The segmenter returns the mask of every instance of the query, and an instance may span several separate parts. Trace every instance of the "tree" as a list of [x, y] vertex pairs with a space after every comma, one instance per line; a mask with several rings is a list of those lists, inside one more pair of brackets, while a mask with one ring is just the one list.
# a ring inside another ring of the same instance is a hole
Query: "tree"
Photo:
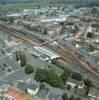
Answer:
[[70, 90], [71, 89], [71, 85], [67, 85], [67, 89]]
[[46, 89], [46, 85], [43, 83], [40, 84], [40, 89]]
[[81, 6], [82, 5], [75, 5], [74, 8], [79, 9]]
[[96, 47], [94, 44], [90, 44], [89, 46], [89, 50], [92, 51], [93, 51], [97, 48]]
[[68, 96], [65, 92], [62, 96], [62, 99], [64, 100], [68, 100]]
[[71, 77], [73, 79], [77, 79], [75, 80], [81, 81], [83, 77], [81, 77], [83, 76], [79, 73], [74, 72]]
[[35, 74], [35, 79], [38, 81], [42, 82], [46, 82], [55, 87], [65, 88], [64, 87], [64, 85], [62, 81], [61, 77], [54, 72], [50, 70], [49, 71], [44, 69], [39, 69], [41, 68], [37, 69], [36, 73]]
[[75, 24], [74, 29], [75, 32], [79, 30], [79, 28], [77, 24], [76, 26]]
[[29, 30], [31, 29], [31, 28], [29, 24], [23, 26]]
[[86, 79], [85, 78], [84, 83], [87, 87], [88, 88], [90, 88], [92, 86], [92, 82], [88, 79]]
[[74, 99], [76, 100], [83, 100], [79, 97], [78, 97], [76, 98]]
[[90, 32], [88, 32], [87, 35], [88, 38], [93, 38], [94, 37], [94, 33]]
[[77, 92], [78, 86], [77, 84], [74, 88], [74, 91]]
[[26, 74], [30, 74], [33, 73], [34, 70], [31, 64], [27, 64], [25, 68], [25, 72]]
[[21, 60], [19, 58], [19, 52], [17, 50], [16, 55], [16, 61], [17, 61]]
[[9, 19], [8, 19], [11, 24], [14, 23], [14, 18], [13, 17], [9, 17]]
[[5, 63], [2, 65], [5, 67], [9, 66]]
[[26, 56], [24, 52], [20, 52], [19, 55], [20, 59], [20, 63], [22, 67], [26, 65]]
[[70, 75], [70, 71], [68, 70], [64, 72], [61, 76], [64, 83], [65, 83], [67, 79], [68, 79]]
[[68, 69], [70, 71], [67, 65], [63, 63], [58, 61], [57, 59], [53, 59], [52, 61], [52, 65], [53, 64], [67, 72]]
[[45, 27], [43, 31], [43, 35], [44, 33], [45, 35], [49, 32], [47, 32], [47, 28]]
[[70, 100], [75, 100], [75, 98], [73, 94], [69, 99]]
[[91, 12], [93, 14], [97, 14], [98, 13], [98, 9], [94, 7]]
[[12, 69], [10, 68], [9, 67], [8, 72], [11, 72]]

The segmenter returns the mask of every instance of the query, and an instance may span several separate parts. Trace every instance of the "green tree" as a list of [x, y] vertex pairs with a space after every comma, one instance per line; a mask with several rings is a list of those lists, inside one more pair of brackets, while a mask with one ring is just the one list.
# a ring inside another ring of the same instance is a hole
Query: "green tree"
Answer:
[[9, 66], [5, 63], [2, 65], [5, 67]]
[[19, 52], [17, 50], [16, 55], [16, 61], [19, 61], [20, 60], [19, 56]]
[[74, 72], [71, 77], [73, 79], [77, 79], [75, 80], [81, 81], [83, 77], [81, 77], [83, 76], [79, 73]]
[[91, 12], [92, 14], [96, 14], [99, 13], [98, 9], [94, 7]]
[[67, 85], [67, 90], [70, 90], [71, 89], [71, 85]]
[[34, 70], [32, 65], [31, 64], [27, 64], [25, 68], [25, 73], [27, 74], [29, 74], [33, 73]]
[[46, 89], [46, 87], [45, 83], [41, 83], [40, 85], [40, 89]]
[[75, 98], [73, 94], [69, 99], [70, 100], [75, 100]]
[[63, 88], [64, 86], [63, 82], [62, 81], [61, 77], [54, 72], [50, 70], [50, 71], [43, 69], [37, 69], [36, 73], [35, 74], [35, 79], [38, 81], [42, 82], [46, 82], [55, 87], [58, 87]]
[[23, 26], [29, 30], [31, 30], [31, 28], [29, 24]]
[[70, 74], [71, 74], [69, 70], [68, 70], [64, 72], [61, 76], [64, 83], [65, 83], [68, 78], [69, 78]]
[[24, 52], [20, 52], [19, 54], [20, 60], [20, 64], [22, 67], [26, 65], [26, 56]]
[[93, 38], [94, 37], [94, 33], [90, 32], [88, 32], [87, 35], [88, 38]]
[[14, 18], [13, 17], [9, 17], [8, 19], [11, 24], [14, 23]]
[[43, 31], [43, 35], [44, 33], [46, 35], [48, 32], [46, 26]]
[[65, 92], [62, 96], [62, 99], [64, 100], [68, 100], [68, 96]]
[[79, 97], [78, 97], [76, 98], [74, 99], [76, 100], [83, 100]]
[[87, 87], [88, 88], [90, 88], [92, 86], [92, 82], [88, 79], [86, 79], [85, 78], [84, 83]]
[[70, 71], [67, 65], [63, 63], [58, 61], [57, 59], [53, 59], [52, 62], [52, 64], [54, 64], [58, 67], [62, 69], [67, 72], [68, 69]]
[[74, 29], [75, 32], [79, 30], [79, 28], [77, 24], [76, 26], [75, 24]]
[[97, 48], [96, 47], [94, 44], [90, 44], [89, 46], [89, 50], [92, 51], [93, 51]]

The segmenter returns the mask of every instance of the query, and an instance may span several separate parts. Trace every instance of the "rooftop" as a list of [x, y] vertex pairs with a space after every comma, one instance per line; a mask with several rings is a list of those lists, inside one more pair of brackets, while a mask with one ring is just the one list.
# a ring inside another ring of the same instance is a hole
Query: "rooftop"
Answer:
[[21, 82], [18, 83], [18, 88], [23, 91], [24, 91], [28, 88], [34, 90], [36, 90], [39, 86], [35, 84], [31, 83]]
[[61, 95], [55, 95], [51, 93], [52, 92], [45, 90], [43, 90], [39, 92], [37, 96], [39, 96], [37, 97], [41, 99], [39, 100], [62, 100]]
[[99, 89], [98, 89], [93, 88], [89, 91], [88, 96], [94, 97], [92, 98], [97, 98], [97, 100], [99, 100]]
[[[35, 46], [33, 49], [33, 52], [37, 54], [37, 55], [41, 57], [50, 59], [59, 58], [59, 55], [53, 52], [52, 51], [42, 47]], [[42, 55], [43, 55], [43, 56], [42, 57]]]
[[6, 91], [7, 95], [14, 97], [15, 97], [16, 100], [36, 100], [34, 99], [30, 96], [20, 92], [14, 89], [8, 89], [7, 93]]

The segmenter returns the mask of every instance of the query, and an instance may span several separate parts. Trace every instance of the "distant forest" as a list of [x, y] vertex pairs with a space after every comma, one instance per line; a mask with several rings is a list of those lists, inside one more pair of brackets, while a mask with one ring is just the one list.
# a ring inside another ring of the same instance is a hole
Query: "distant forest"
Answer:
[[17, 3], [26, 2], [27, 4], [27, 2], [40, 3], [44, 2], [51, 3], [78, 3], [82, 5], [86, 4], [87, 5], [96, 5], [97, 6], [98, 5], [99, 7], [99, 0], [0, 0], [1, 5], [2, 4], [11, 3]]

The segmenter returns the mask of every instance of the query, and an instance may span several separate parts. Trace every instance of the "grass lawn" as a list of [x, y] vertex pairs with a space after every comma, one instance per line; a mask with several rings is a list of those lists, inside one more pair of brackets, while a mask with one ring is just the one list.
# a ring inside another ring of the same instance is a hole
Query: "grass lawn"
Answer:
[[85, 96], [86, 94], [86, 89], [84, 88], [82, 89], [77, 89], [77, 90], [76, 94], [80, 96]]
[[43, 7], [47, 4], [43, 3], [14, 3], [16, 4], [12, 4], [0, 5], [0, 8], [4, 9], [2, 10], [13, 9], [25, 9], [23, 8], [27, 9], [35, 7], [39, 7], [39, 6]]
[[47, 3], [49, 2], [45, 0], [44, 2], [39, 2], [33, 3], [35, 2], [31, 3], [33, 2], [27, 3], [16, 3], [10, 4], [0, 5], [0, 9], [1, 7], [4, 11], [5, 8], [5, 10], [10, 9], [14, 9], [27, 8], [27, 9], [29, 8], [38, 7], [36, 6], [40, 7], [38, 6], [42, 7], [55, 6], [53, 7], [58, 6], [63, 6], [61, 7], [70, 6], [74, 6], [79, 4], [73, 3], [74, 4], [70, 3], [71, 4], [67, 3], [63, 4], [59, 4], [55, 3], [57, 4], [53, 4]]

